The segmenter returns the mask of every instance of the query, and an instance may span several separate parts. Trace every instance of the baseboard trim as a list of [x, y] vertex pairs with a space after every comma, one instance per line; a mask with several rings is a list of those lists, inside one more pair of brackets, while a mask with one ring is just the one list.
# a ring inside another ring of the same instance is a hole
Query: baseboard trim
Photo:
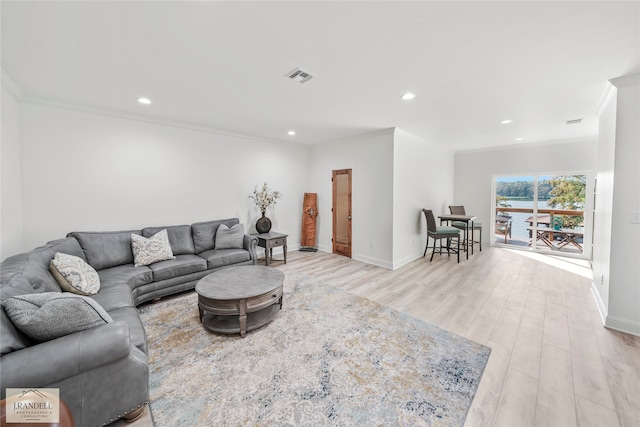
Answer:
[[603, 301], [599, 293], [596, 283], [592, 281], [591, 286], [591, 292], [597, 307], [603, 325], [606, 325], [606, 320], [608, 313]]
[[[352, 254], [351, 259], [374, 265], [388, 269], [393, 269], [391, 264], [387, 261], [365, 256], [358, 254]], [[318, 245], [318, 250], [322, 252], [328, 253], [332, 253], [332, 246], [323, 245]]]
[[359, 255], [357, 254], [352, 257], [355, 260], [382, 267], [388, 269], [392, 270], [393, 268], [392, 264], [387, 261], [375, 258]]
[[631, 321], [624, 319], [618, 318], [611, 316], [607, 316], [605, 323], [605, 327], [622, 332], [637, 336], [640, 336], [640, 323]]
[[609, 315], [602, 299], [598, 291], [596, 283], [592, 281], [591, 286], [591, 292], [595, 301], [604, 327], [610, 329], [637, 336], [640, 336], [640, 323], [627, 320]]
[[404, 266], [422, 257], [422, 252], [417, 253], [409, 255], [400, 260], [396, 261], [393, 262], [393, 268], [391, 269], [395, 270]]

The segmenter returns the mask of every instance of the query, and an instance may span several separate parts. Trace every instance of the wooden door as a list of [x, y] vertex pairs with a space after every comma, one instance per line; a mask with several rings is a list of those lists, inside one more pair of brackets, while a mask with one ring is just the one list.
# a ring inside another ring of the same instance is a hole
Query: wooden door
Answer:
[[301, 242], [301, 248], [310, 247], [315, 247], [316, 243], [316, 218], [318, 214], [317, 201], [317, 193], [304, 193], [302, 219]]
[[333, 189], [333, 203], [332, 207], [333, 219], [333, 253], [349, 257], [351, 257], [352, 237], [352, 169], [344, 169], [342, 170], [334, 170], [332, 175]]

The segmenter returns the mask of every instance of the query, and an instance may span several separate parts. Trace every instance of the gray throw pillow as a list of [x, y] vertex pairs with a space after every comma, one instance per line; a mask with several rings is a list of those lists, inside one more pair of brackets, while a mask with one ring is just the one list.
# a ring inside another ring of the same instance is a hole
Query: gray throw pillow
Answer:
[[34, 340], [42, 342], [105, 324], [113, 321], [107, 312], [95, 301], [88, 297], [70, 293], [46, 292], [10, 297], [4, 301], [5, 312], [17, 329]]
[[230, 228], [225, 224], [221, 224], [218, 228], [215, 237], [215, 249], [243, 249], [244, 231], [244, 226], [241, 224], [235, 224]]

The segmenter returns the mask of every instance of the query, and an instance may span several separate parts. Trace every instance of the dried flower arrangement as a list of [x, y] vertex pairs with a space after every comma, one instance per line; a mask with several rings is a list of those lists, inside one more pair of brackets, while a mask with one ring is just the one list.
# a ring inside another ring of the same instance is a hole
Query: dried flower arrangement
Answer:
[[260, 210], [263, 216], [268, 208], [275, 205], [278, 199], [282, 198], [282, 194], [278, 191], [274, 191], [269, 189], [267, 183], [265, 182], [259, 191], [257, 184], [254, 189], [253, 196], [248, 196], [253, 199], [256, 205]]

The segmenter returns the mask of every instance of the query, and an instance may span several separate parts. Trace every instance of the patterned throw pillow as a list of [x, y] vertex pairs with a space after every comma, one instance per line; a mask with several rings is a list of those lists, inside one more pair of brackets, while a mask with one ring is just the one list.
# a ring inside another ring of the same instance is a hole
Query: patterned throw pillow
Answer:
[[89, 297], [74, 294], [66, 292], [47, 292], [10, 297], [4, 301], [5, 312], [17, 329], [34, 340], [42, 342], [105, 324], [113, 321], [107, 312], [95, 301]]
[[218, 228], [215, 237], [215, 249], [243, 249], [244, 231], [244, 226], [241, 224], [235, 224], [230, 228], [225, 224], [221, 224]]
[[173, 253], [169, 242], [167, 230], [165, 229], [148, 238], [134, 234], [131, 235], [132, 248], [134, 260], [134, 264], [136, 267], [149, 265], [160, 261], [174, 259]]
[[97, 293], [100, 288], [100, 281], [99, 276], [96, 270], [79, 257], [62, 253], [56, 253], [49, 266], [51, 272], [63, 290], [81, 295], [92, 295]]

